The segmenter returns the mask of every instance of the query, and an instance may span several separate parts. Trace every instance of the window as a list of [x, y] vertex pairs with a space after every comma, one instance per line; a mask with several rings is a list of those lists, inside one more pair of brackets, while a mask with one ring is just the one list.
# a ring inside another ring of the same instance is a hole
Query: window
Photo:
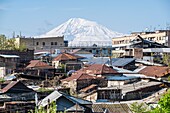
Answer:
[[45, 44], [45, 42], [42, 42], [43, 47]]
[[36, 42], [36, 45], [39, 45], [39, 42]]
[[53, 45], [53, 42], [51, 42], [51, 45]]
[[55, 45], [57, 45], [57, 42], [55, 42]]

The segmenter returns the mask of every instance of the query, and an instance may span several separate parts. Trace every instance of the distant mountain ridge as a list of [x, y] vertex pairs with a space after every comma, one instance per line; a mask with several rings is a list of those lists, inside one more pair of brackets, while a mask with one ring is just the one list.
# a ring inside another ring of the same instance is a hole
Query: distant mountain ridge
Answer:
[[116, 32], [114, 32], [103, 26], [95, 22], [80, 18], [71, 18], [66, 22], [53, 29], [45, 34], [40, 36], [41, 37], [47, 37], [62, 36], [64, 35], [65, 40], [68, 40], [69, 42], [69, 46], [90, 46], [94, 44], [98, 45], [99, 46], [110, 46], [111, 44], [111, 39], [114, 37], [119, 37], [124, 35], [124, 34]]

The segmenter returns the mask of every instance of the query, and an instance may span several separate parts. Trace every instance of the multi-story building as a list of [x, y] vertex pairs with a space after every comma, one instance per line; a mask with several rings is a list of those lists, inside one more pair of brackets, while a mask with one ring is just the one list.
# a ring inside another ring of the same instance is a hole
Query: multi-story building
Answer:
[[112, 39], [112, 43], [113, 47], [116, 47], [117, 45], [122, 46], [130, 44], [132, 40], [133, 40], [138, 36], [136, 35], [140, 35], [143, 39], [156, 42], [164, 45], [170, 47], [170, 30], [156, 30], [158, 31], [150, 32], [132, 32], [130, 36], [126, 36], [115, 38]]
[[15, 40], [18, 46], [22, 46], [23, 45], [27, 47], [25, 48], [37, 50], [44, 49], [56, 49], [62, 47], [66, 46], [65, 45], [64, 40], [64, 36], [61, 36], [57, 37], [50, 37], [34, 38], [22, 38], [24, 37], [20, 38], [21, 37], [15, 38]]
[[170, 30], [158, 30], [154, 32], [134, 32], [130, 34], [132, 35], [126, 36], [125, 36], [117, 38], [113, 38], [112, 41], [112, 47], [116, 49], [112, 51], [113, 55], [116, 55], [113, 57], [129, 56], [129, 52], [130, 54], [130, 56], [134, 56], [136, 58], [142, 58], [143, 56], [143, 49], [150, 48], [160, 48], [170, 47]]

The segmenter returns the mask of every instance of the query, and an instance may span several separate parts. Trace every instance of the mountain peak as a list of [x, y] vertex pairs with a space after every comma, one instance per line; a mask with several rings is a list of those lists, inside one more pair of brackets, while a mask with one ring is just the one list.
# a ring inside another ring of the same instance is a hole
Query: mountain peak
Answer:
[[93, 26], [97, 24], [96, 22], [87, 20], [82, 18], [72, 18], [67, 21], [69, 24], [79, 24], [83, 26]]
[[[106, 42], [109, 46], [111, 43], [111, 38], [124, 35], [122, 33], [114, 32], [103, 26], [93, 21], [85, 20], [87, 19], [77, 18], [72, 18], [70, 19], [64, 23], [55, 28], [48, 32], [44, 35], [40, 36], [46, 37], [55, 36], [62, 36], [64, 35], [65, 40], [67, 40], [69, 41], [69, 45], [74, 46], [75, 44], [78, 45], [83, 45], [81, 44], [82, 42], [85, 46], [86, 44], [91, 45], [92, 43], [93, 46], [93, 42], [98, 45], [100, 44], [98, 43], [103, 44], [103, 42]], [[89, 44], [90, 42], [91, 44]]]

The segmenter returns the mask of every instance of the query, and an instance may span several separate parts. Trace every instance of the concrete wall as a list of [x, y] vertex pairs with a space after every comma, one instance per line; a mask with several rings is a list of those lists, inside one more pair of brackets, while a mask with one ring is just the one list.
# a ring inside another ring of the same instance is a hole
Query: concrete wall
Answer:
[[64, 37], [62, 36], [60, 37], [54, 37], [38, 38], [15, 38], [15, 43], [16, 43], [18, 47], [22, 45], [24, 45], [27, 47], [25, 48], [37, 50], [44, 49], [56, 49], [60, 47], [64, 47], [65, 46], [64, 43]]
[[92, 93], [85, 97], [83, 99], [94, 102], [96, 102], [97, 98], [97, 92], [93, 92], [95, 93]]

